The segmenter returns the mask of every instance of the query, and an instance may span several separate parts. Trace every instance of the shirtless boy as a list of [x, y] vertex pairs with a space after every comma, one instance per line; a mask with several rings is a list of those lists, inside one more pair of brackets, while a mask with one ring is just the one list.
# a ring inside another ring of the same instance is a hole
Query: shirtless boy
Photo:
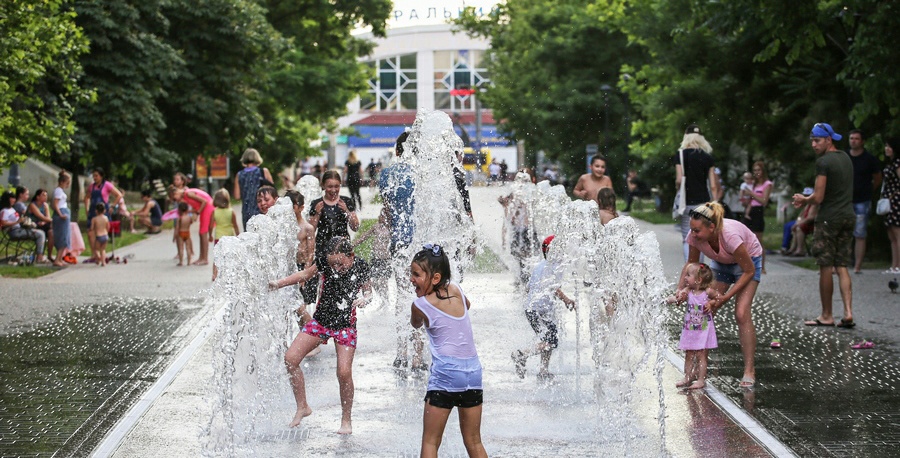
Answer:
[[612, 188], [613, 186], [611, 179], [605, 175], [606, 169], [606, 158], [598, 154], [591, 159], [591, 173], [584, 174], [579, 179], [575, 187], [573, 192], [575, 196], [581, 199], [590, 201], [596, 199], [598, 193], [601, 188]]
[[106, 266], [106, 248], [109, 237], [109, 218], [105, 215], [106, 207], [102, 202], [95, 205], [95, 215], [91, 221], [90, 229], [94, 234], [94, 244], [92, 247], [93, 252], [97, 258], [97, 262], [98, 266]]

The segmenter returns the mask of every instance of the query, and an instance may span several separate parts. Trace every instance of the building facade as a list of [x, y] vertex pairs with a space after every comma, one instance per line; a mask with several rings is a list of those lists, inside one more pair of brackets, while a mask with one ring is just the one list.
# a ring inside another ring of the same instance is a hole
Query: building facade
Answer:
[[359, 159], [365, 164], [374, 161], [388, 162], [393, 153], [394, 143], [398, 135], [411, 126], [419, 109], [440, 110], [451, 116], [457, 132], [470, 148], [467, 153], [482, 151], [487, 157], [505, 161], [513, 172], [518, 164], [516, 146], [499, 133], [490, 107], [484, 106], [479, 99], [478, 90], [490, 85], [490, 76], [485, 67], [486, 52], [490, 43], [483, 39], [470, 37], [464, 33], [454, 33], [454, 27], [446, 21], [458, 17], [464, 5], [476, 8], [476, 13], [487, 14], [497, 1], [462, 1], [396, 0], [385, 38], [376, 38], [367, 30], [358, 30], [356, 35], [375, 41], [375, 47], [371, 55], [363, 59], [375, 76], [370, 80], [367, 93], [348, 104], [348, 114], [338, 120], [340, 128], [351, 127], [357, 134], [344, 137], [333, 136], [336, 163], [342, 166], [350, 150], [355, 150]]

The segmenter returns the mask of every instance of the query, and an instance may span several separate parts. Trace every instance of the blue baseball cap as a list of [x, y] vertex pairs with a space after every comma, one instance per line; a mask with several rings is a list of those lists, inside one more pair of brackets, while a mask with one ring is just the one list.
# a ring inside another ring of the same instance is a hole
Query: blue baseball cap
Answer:
[[816, 123], [813, 127], [810, 133], [810, 138], [818, 137], [820, 138], [829, 137], [835, 141], [839, 141], [843, 138], [841, 135], [836, 133], [830, 125], [826, 123]]

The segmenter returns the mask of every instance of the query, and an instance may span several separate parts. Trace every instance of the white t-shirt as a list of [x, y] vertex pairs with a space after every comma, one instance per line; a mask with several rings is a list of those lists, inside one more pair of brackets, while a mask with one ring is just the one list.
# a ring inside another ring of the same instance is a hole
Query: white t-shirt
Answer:
[[[0, 211], [0, 219], [5, 223], [16, 223], [19, 219], [19, 215], [17, 211], [13, 208], [5, 208]], [[5, 226], [3, 230], [10, 230], [14, 229], [20, 225], [18, 223], [12, 226]]]
[[53, 193], [53, 199], [58, 199], [58, 203], [57, 208], [61, 209], [63, 208], [67, 208], [67, 196], [61, 187], [56, 187]]
[[553, 318], [554, 304], [556, 291], [562, 286], [562, 269], [555, 265], [551, 264], [544, 260], [537, 264], [533, 270], [527, 288], [528, 288], [525, 305], [525, 311], [533, 311], [548, 318]]

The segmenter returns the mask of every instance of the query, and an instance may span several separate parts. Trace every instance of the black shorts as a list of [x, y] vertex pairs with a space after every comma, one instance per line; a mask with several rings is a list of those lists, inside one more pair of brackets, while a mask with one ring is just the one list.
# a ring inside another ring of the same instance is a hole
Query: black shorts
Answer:
[[531, 327], [543, 342], [547, 342], [552, 350], [558, 348], [558, 330], [555, 323], [542, 317], [541, 315], [536, 312], [528, 309], [525, 313]]
[[760, 206], [751, 207], [749, 215], [749, 219], [744, 221], [746, 226], [754, 233], [760, 233], [764, 232], [765, 227], [764, 214], [764, 207]]
[[431, 390], [427, 391], [424, 400], [432, 406], [447, 409], [452, 409], [453, 407], [464, 408], [469, 408], [478, 406], [483, 403], [483, 390], [470, 389], [462, 392], [451, 392], [439, 390]]

